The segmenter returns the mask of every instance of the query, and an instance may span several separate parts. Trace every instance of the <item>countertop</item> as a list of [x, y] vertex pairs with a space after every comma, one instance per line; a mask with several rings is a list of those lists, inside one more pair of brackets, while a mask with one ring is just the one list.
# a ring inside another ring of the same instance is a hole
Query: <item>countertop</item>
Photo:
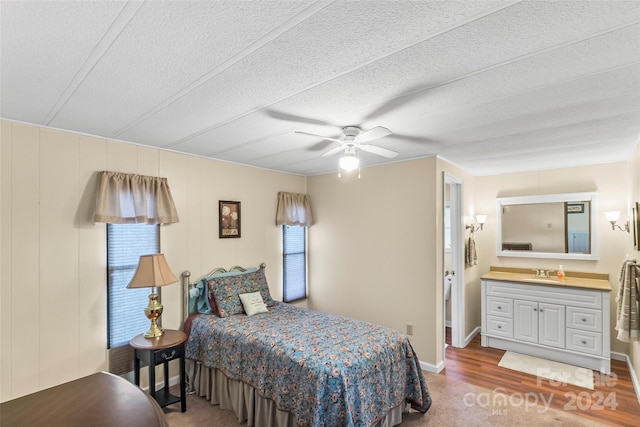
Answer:
[[495, 267], [491, 267], [491, 271], [480, 278], [484, 280], [510, 281], [531, 284], [577, 288], [607, 291], [612, 291], [611, 285], [606, 274], [583, 273], [577, 272], [566, 272], [567, 276], [563, 279], [559, 279], [552, 273], [550, 278], [541, 278], [535, 277], [535, 274], [530, 268], [526, 269]]

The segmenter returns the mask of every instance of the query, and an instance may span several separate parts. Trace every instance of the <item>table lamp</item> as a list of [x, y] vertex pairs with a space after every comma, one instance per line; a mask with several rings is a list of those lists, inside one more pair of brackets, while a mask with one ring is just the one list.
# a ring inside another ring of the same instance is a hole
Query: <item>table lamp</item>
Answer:
[[155, 288], [177, 282], [178, 280], [169, 267], [163, 254], [154, 254], [150, 255], [142, 255], [140, 257], [137, 269], [127, 288], [135, 288], [152, 287], [152, 292], [149, 296], [149, 303], [145, 310], [145, 315], [151, 322], [150, 328], [144, 335], [145, 338], [155, 338], [163, 335], [164, 331], [157, 324], [158, 319], [161, 315], [163, 311], [163, 307], [159, 300], [159, 295], [156, 293]]

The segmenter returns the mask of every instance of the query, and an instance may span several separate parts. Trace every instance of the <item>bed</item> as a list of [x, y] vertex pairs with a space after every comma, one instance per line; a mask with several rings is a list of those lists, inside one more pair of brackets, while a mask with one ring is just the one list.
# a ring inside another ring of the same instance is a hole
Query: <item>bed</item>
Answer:
[[251, 426], [347, 426], [386, 427], [400, 424], [404, 410], [427, 411], [432, 403], [417, 357], [407, 337], [394, 330], [377, 325], [298, 307], [273, 300], [270, 296], [263, 265], [252, 269], [236, 267], [229, 270], [217, 269], [198, 281], [190, 284], [188, 272], [182, 273], [186, 307], [189, 312], [184, 328], [188, 336], [186, 347], [188, 389], [225, 409], [233, 410], [239, 421]]

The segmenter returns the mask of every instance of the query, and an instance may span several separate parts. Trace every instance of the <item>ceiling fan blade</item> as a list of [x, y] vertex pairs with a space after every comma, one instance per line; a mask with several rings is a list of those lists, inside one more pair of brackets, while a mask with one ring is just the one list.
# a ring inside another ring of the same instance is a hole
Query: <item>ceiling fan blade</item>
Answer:
[[301, 134], [309, 136], [316, 137], [331, 141], [335, 141], [340, 143], [344, 142], [342, 140], [330, 137], [309, 133], [302, 131], [295, 131], [295, 133]]
[[325, 157], [333, 155], [338, 153], [344, 150], [345, 149], [341, 146], [337, 147], [336, 147], [322, 154], [321, 157]]
[[368, 145], [361, 145], [358, 147], [364, 151], [365, 151], [378, 155], [388, 158], [395, 158], [399, 153], [378, 146]]
[[379, 126], [363, 132], [359, 134], [356, 138], [356, 142], [366, 142], [381, 138], [389, 135], [393, 133], [389, 129]]
[[265, 111], [267, 115], [273, 118], [280, 120], [291, 121], [316, 125], [331, 126], [336, 126], [332, 124], [325, 121], [306, 117], [287, 113], [275, 110], [270, 109], [266, 109]]
[[428, 87], [416, 85], [406, 89], [400, 93], [382, 102], [371, 112], [363, 119], [367, 121], [379, 119], [382, 116], [416, 100], [425, 95], [425, 92], [430, 88]]

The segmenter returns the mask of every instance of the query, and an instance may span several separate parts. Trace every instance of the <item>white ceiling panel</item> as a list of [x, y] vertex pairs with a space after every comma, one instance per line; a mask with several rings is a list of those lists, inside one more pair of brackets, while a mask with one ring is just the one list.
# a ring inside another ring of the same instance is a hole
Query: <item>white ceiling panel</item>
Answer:
[[[338, 145], [321, 137], [340, 137], [342, 126], [388, 127], [394, 134], [369, 143], [400, 153], [393, 160], [360, 151], [363, 167], [438, 155], [475, 174], [492, 174], [624, 160], [640, 137], [640, 0], [626, 1], [500, 1], [343, 1], [144, 1], [5, 1], [0, 1], [0, 117], [302, 175], [337, 172], [338, 155], [321, 157], [322, 153]], [[322, 136], [297, 135], [296, 129]]]

